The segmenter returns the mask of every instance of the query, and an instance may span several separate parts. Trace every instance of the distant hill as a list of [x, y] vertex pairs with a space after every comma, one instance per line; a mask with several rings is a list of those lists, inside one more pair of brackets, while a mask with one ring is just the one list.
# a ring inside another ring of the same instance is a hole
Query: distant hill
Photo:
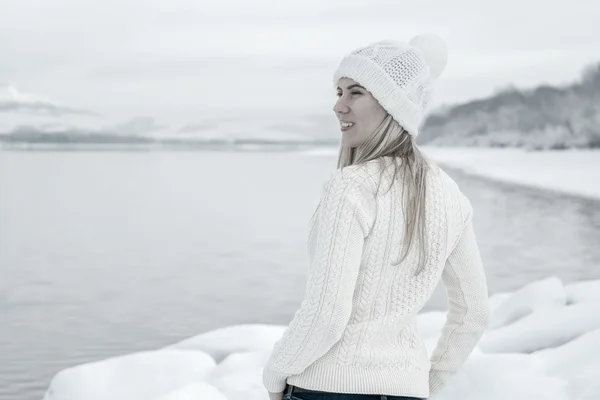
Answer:
[[245, 150], [249, 149], [264, 150], [290, 150], [324, 146], [329, 147], [337, 142], [320, 138], [291, 139], [250, 137], [206, 137], [175, 137], [171, 138], [161, 137], [156, 138], [138, 135], [128, 135], [72, 129], [49, 132], [41, 132], [34, 127], [20, 127], [9, 134], [0, 134], [0, 149], [28, 149], [32, 150], [57, 149], [105, 148], [109, 144], [108, 149], [116, 148], [129, 149], [195, 149], [218, 150]]
[[453, 146], [522, 147], [530, 149], [561, 149], [577, 147], [590, 148], [600, 148], [600, 63], [586, 69], [579, 82], [564, 87], [542, 86], [529, 90], [507, 89], [491, 97], [453, 106], [431, 114], [426, 120], [418, 137], [421, 144]]
[[232, 116], [218, 114], [206, 116], [193, 122], [180, 125], [162, 123], [150, 117], [136, 118], [117, 124], [90, 124], [86, 121], [75, 120], [71, 117], [59, 119], [54, 123], [52, 117], [45, 119], [34, 119], [28, 124], [29, 114], [24, 114], [18, 122], [10, 125], [2, 131], [2, 116], [0, 112], [0, 148], [7, 149], [64, 148], [113, 147], [109, 145], [125, 148], [130, 145], [139, 148], [180, 148], [223, 149], [256, 147], [261, 148], [302, 148], [311, 146], [328, 147], [335, 146], [339, 141], [337, 120], [334, 115], [282, 113], [269, 110], [264, 110], [259, 112]]

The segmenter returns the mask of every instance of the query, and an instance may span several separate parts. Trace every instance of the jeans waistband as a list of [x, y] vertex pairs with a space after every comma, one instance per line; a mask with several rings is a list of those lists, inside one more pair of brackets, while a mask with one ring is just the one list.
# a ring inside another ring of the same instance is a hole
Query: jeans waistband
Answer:
[[[318, 391], [307, 389], [296, 387], [287, 383], [283, 400], [289, 399], [292, 393], [295, 392], [301, 393], [306, 392], [324, 394], [336, 394], [329, 392]], [[368, 395], [371, 399], [375, 396], [381, 400], [388, 400], [388, 398], [396, 399], [400, 397], [396, 396], [384, 395]], [[414, 399], [412, 398], [405, 398], [408, 399]], [[361, 395], [356, 395], [359, 396]]]

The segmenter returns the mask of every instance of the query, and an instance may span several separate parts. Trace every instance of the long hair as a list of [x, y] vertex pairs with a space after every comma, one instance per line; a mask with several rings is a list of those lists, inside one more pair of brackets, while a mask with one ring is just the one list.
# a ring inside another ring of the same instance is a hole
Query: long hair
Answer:
[[361, 164], [370, 160], [379, 159], [382, 176], [385, 168], [383, 156], [391, 156], [394, 164], [394, 172], [388, 192], [391, 188], [398, 174], [402, 172], [402, 195], [404, 211], [405, 233], [402, 245], [403, 254], [397, 262], [391, 262], [395, 266], [400, 264], [408, 255], [414, 243], [419, 243], [419, 266], [416, 273], [420, 273], [426, 260], [427, 246], [425, 227], [425, 208], [427, 173], [430, 165], [417, 147], [412, 137], [391, 115], [387, 115], [371, 137], [363, 143], [356, 147], [340, 146], [337, 164], [338, 169], [351, 165]]

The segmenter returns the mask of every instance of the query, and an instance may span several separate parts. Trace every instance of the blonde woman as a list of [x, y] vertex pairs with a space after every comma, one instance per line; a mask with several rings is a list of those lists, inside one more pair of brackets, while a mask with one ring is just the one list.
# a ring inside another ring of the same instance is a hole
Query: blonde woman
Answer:
[[[333, 76], [338, 98], [333, 110], [339, 120], [342, 135], [337, 168], [324, 185], [320, 202], [309, 224], [309, 266], [305, 297], [281, 339], [276, 342], [263, 372], [263, 383], [272, 400], [368, 400], [433, 399], [466, 360], [488, 325], [490, 316], [486, 280], [472, 222], [473, 210], [469, 200], [446, 173], [423, 156], [415, 143], [436, 80], [445, 68], [447, 55], [445, 42], [435, 35], [422, 34], [407, 42], [382, 41], [359, 48], [344, 57]], [[416, 328], [416, 316], [441, 280], [447, 288], [449, 311], [437, 345], [430, 359]]]

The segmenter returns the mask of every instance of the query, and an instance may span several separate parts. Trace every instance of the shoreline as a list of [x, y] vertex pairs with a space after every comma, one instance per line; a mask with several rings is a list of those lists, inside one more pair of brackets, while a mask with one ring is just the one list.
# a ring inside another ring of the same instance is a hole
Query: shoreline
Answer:
[[529, 151], [517, 148], [442, 147], [421, 146], [423, 153], [439, 165], [458, 169], [465, 173], [504, 182], [543, 189], [593, 200], [600, 200], [600, 149], [595, 149], [544, 151]]

